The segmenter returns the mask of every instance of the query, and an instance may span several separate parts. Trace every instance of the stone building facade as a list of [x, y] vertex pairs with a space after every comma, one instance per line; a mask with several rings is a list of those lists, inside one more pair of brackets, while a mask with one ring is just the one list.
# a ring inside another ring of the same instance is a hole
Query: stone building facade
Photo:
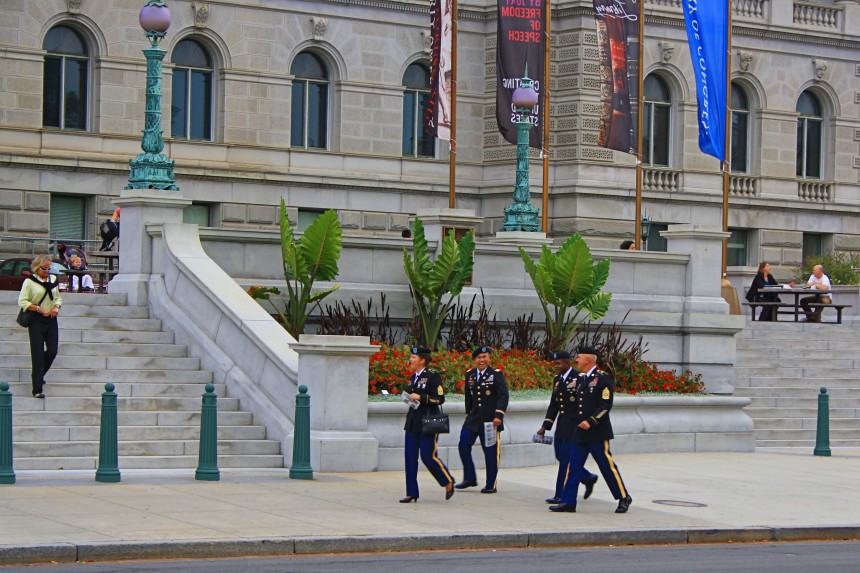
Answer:
[[[322, 209], [337, 208], [347, 233], [398, 237], [419, 209], [448, 206], [448, 145], [437, 141], [431, 154], [421, 153], [406, 136], [423, 88], [409, 79], [429, 61], [427, 2], [408, 0], [268, 1], [260, 0], [170, 0], [173, 23], [165, 39], [163, 127], [167, 154], [176, 161], [177, 184], [191, 204], [186, 219], [214, 228], [265, 229], [277, 225], [277, 205], [283, 196], [300, 227]], [[733, 0], [732, 80], [736, 91], [736, 139], [730, 189], [731, 266], [747, 270], [768, 259], [783, 277], [807, 255], [834, 249], [860, 254], [860, 4], [854, 0]], [[143, 126], [146, 42], [137, 17], [144, 0], [3, 0], [0, 9], [0, 258], [21, 247], [17, 238], [93, 239], [127, 180], [129, 160], [137, 155]], [[551, 92], [548, 232], [557, 242], [578, 231], [595, 247], [613, 247], [634, 233], [635, 158], [596, 146], [599, 95], [596, 36], [590, 0], [562, 0], [552, 4]], [[643, 207], [654, 222], [649, 248], [661, 249], [659, 230], [672, 223], [720, 225], [722, 197], [720, 163], [698, 150], [695, 92], [680, 0], [645, 0], [644, 72], [648, 78], [651, 159], [644, 166]], [[459, 1], [457, 141], [457, 208], [472, 209], [482, 218], [481, 235], [497, 232], [513, 189], [515, 148], [502, 139], [495, 125], [495, 1]], [[541, 189], [540, 163], [535, 154], [531, 177], [534, 202]]]

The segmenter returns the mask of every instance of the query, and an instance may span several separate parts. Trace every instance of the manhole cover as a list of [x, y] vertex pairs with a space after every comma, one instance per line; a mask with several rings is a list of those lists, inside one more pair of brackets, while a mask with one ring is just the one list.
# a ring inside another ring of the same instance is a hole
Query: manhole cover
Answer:
[[684, 507], [707, 507], [707, 504], [700, 503], [696, 502], [685, 501], [679, 500], [653, 500], [653, 503], [657, 504], [673, 506]]

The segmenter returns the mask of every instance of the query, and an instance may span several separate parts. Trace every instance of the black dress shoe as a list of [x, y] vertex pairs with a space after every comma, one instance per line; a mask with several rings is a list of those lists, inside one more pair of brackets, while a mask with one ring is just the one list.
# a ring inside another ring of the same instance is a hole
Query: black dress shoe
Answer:
[[457, 489], [465, 489], [471, 487], [477, 487], [478, 484], [477, 481], [472, 480], [470, 481], [465, 481], [465, 480], [453, 486]]
[[583, 499], [588, 499], [592, 495], [594, 487], [598, 480], [598, 478], [596, 475], [589, 481], [584, 484], [585, 488], [584, 492]]
[[495, 488], [486, 487], [482, 489], [481, 488], [481, 493], [484, 494], [492, 494], [497, 493], [497, 489]]
[[560, 497], [553, 497], [545, 500], [546, 504], [558, 504], [561, 502]]
[[399, 500], [400, 503], [404, 503], [417, 502], [418, 497], [408, 496], [405, 497]]
[[449, 483], [446, 487], [445, 499], [448, 500], [454, 495], [455, 491], [455, 489], [453, 483]]
[[575, 505], [570, 504], [562, 502], [557, 505], [550, 506], [549, 510], [553, 512], [569, 512], [573, 513], [577, 511]]
[[620, 499], [617, 507], [614, 513], [626, 513], [628, 510], [632, 502], [632, 497], [628, 495], [624, 498]]
[[34, 398], [43, 399], [45, 398], [45, 395], [43, 393], [39, 392], [40, 393], [35, 393], [33, 394]]

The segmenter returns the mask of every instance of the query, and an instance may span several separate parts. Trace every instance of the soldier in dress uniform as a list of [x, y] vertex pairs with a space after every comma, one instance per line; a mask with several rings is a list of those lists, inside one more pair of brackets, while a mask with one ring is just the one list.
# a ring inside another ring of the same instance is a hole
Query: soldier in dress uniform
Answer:
[[618, 503], [615, 513], [626, 513], [632, 501], [609, 449], [609, 441], [614, 437], [609, 415], [612, 406], [614, 393], [614, 381], [610, 375], [597, 368], [597, 350], [592, 347], [579, 347], [575, 363], [580, 372], [577, 380], [576, 393], [576, 427], [571, 440], [569, 476], [563, 489], [560, 503], [549, 508], [553, 512], [575, 512], [579, 477], [584, 470], [584, 464], [589, 454], [595, 459], [604, 479]]
[[[553, 442], [555, 456], [559, 463], [557, 478], [553, 497], [545, 500], [549, 504], [559, 504], [563, 488], [568, 476], [571, 439], [576, 427], [575, 389], [579, 372], [571, 367], [569, 351], [560, 350], [552, 353], [551, 357], [557, 374], [553, 382], [553, 391], [545, 419], [537, 434], [543, 436], [547, 430], [551, 430], [554, 422], [558, 419]], [[580, 477], [580, 481], [585, 487], [583, 499], [589, 498], [598, 479], [597, 475], [591, 473], [584, 469]]]
[[399, 499], [400, 503], [407, 503], [417, 501], [419, 494], [417, 477], [419, 452], [423, 463], [441, 486], [446, 489], [445, 500], [450, 499], [454, 493], [454, 479], [445, 465], [437, 455], [437, 446], [438, 434], [426, 434], [422, 432], [422, 420], [426, 415], [438, 413], [445, 400], [442, 380], [439, 374], [428, 367], [431, 361], [431, 352], [429, 348], [413, 346], [409, 360], [409, 368], [413, 371], [407, 391], [411, 401], [417, 403], [416, 407], [409, 407], [405, 425], [405, 449], [406, 497]]
[[[486, 465], [486, 485], [480, 493], [492, 494], [497, 492], [497, 478], [501, 449], [500, 432], [504, 430], [503, 420], [509, 399], [507, 386], [504, 373], [489, 366], [492, 349], [483, 345], [472, 352], [475, 367], [465, 372], [465, 405], [466, 417], [460, 435], [458, 448], [464, 471], [464, 477], [461, 483], [456, 484], [455, 488], [462, 489], [478, 486], [476, 471], [471, 452], [472, 447], [478, 438], [483, 449]], [[488, 445], [485, 438], [484, 425], [489, 421], [495, 426], [495, 443]]]

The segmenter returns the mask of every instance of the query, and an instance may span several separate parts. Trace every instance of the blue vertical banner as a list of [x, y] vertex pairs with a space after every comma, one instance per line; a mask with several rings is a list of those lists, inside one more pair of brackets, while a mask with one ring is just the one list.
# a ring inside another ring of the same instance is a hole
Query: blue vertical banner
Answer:
[[683, 0], [683, 6], [687, 32], [695, 78], [698, 108], [697, 121], [699, 128], [699, 146], [702, 152], [715, 157], [721, 161], [725, 161], [725, 136], [727, 79], [729, 0]]

